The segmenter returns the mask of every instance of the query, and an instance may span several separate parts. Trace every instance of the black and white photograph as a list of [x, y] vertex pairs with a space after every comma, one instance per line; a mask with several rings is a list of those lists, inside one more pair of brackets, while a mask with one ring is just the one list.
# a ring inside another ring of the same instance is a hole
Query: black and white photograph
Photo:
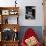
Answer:
[[26, 11], [25, 19], [35, 19], [35, 6], [27, 6], [25, 7]]

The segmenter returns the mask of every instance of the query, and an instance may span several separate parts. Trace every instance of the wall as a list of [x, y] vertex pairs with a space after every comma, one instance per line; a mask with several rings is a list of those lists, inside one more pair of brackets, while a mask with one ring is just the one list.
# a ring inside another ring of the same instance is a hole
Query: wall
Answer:
[[[22, 1], [18, 0], [17, 1], [18, 4], [16, 5], [19, 6], [20, 10], [19, 8], [19, 16], [20, 14], [19, 18], [19, 22], [20, 26], [43, 26], [43, 11], [42, 0], [20, 0]], [[36, 19], [34, 20], [26, 20], [25, 17], [25, 6], [35, 6], [36, 8]], [[15, 6], [15, 5], [14, 1], [16, 0], [8, 0], [10, 1], [6, 0], [0, 0], [0, 6], [2, 7], [6, 6], [5, 7], [9, 6], [7, 7], [11, 6]]]
[[[20, 0], [22, 1], [19, 1], [21, 6], [20, 11], [20, 16], [19, 21], [20, 20], [20, 25], [25, 26], [42, 26], [43, 24], [43, 16], [42, 12], [43, 14], [42, 9], [42, 0], [34, 0], [36, 1], [32, 0], [24, 0], [26, 1]], [[34, 20], [25, 20], [24, 16], [25, 18], [25, 6], [36, 6], [36, 19]], [[20, 19], [20, 18], [21, 18], [21, 21]]]

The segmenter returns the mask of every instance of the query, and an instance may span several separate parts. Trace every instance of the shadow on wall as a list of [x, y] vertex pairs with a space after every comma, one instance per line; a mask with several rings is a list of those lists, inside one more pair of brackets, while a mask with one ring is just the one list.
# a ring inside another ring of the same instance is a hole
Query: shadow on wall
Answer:
[[36, 32], [38, 38], [41, 43], [43, 43], [43, 35], [42, 31], [43, 33], [42, 26], [21, 26], [20, 29], [19, 35], [20, 43], [22, 39], [26, 30], [29, 28], [31, 28], [35, 31], [33, 32]]

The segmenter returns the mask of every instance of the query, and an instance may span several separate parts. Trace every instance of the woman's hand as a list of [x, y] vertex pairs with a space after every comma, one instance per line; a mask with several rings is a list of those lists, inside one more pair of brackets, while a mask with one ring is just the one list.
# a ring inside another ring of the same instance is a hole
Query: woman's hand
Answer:
[[25, 40], [25, 42], [27, 45], [28, 46], [34, 46], [38, 43], [37, 39], [33, 36]]

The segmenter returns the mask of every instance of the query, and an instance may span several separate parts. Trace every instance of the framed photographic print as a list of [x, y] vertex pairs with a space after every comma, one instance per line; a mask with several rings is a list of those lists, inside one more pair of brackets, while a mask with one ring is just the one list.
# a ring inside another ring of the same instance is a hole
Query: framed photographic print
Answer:
[[2, 15], [9, 15], [9, 10], [2, 10]]
[[9, 14], [12, 15], [16, 15], [18, 12], [15, 10], [10, 10]]
[[25, 19], [35, 19], [35, 6], [27, 6], [25, 7], [26, 11]]

